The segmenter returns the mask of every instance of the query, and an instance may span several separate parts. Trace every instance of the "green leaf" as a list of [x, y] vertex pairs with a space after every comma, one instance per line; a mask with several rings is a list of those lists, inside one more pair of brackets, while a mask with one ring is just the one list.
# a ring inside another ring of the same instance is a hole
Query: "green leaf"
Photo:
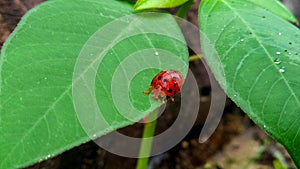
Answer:
[[266, 9], [283, 18], [289, 21], [294, 23], [299, 24], [299, 22], [296, 17], [292, 14], [292, 12], [283, 5], [280, 1], [276, 0], [248, 0], [253, 3], [254, 3], [259, 6]]
[[224, 89], [229, 97], [239, 106], [261, 127], [286, 147], [298, 167], [300, 167], [300, 129], [299, 125], [300, 121], [299, 115], [300, 111], [300, 47], [300, 33], [299, 29], [280, 17], [252, 3], [242, 0], [204, 0], [201, 4], [199, 13], [202, 47], [207, 61], [223, 89]]
[[171, 8], [179, 6], [187, 2], [189, 0], [138, 0], [135, 5], [134, 8], [136, 10], [140, 10], [156, 8]]
[[[4, 45], [0, 57], [0, 168], [19, 168], [56, 155], [75, 146], [116, 129], [133, 123], [139, 120], [161, 104], [154, 101], [149, 102], [149, 96], [142, 93], [147, 90], [154, 75], [161, 69], [176, 69], [186, 74], [187, 70], [188, 56], [187, 47], [183, 43], [184, 39], [177, 24], [171, 15], [165, 14], [158, 15], [159, 20], [152, 14], [133, 15], [132, 6], [126, 3], [118, 1], [94, 0], [58, 0], [45, 2], [27, 13]], [[117, 105], [126, 110], [133, 110], [136, 112], [128, 112], [129, 118], [119, 112]], [[94, 102], [88, 102], [94, 98], [97, 104], [95, 108]], [[78, 111], [85, 111], [84, 118]], [[99, 123], [105, 128], [96, 128]], [[94, 113], [98, 108], [102, 114]], [[130, 80], [129, 78], [132, 73], [136, 73]], [[101, 124], [104, 120], [107, 125]], [[86, 87], [90, 87], [87, 93]], [[96, 89], [90, 92], [90, 88]], [[95, 77], [90, 77], [91, 73]]]

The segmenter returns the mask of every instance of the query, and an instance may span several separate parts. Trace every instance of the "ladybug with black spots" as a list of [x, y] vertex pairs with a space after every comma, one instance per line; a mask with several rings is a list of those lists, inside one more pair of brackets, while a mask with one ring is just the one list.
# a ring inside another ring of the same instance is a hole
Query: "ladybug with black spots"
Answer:
[[150, 94], [151, 92], [151, 96], [155, 99], [164, 102], [165, 100], [170, 98], [173, 102], [174, 100], [174, 96], [179, 93], [184, 81], [184, 79], [182, 75], [179, 71], [173, 70], [165, 70], [160, 72], [152, 79], [152, 81], [150, 87], [147, 91], [144, 91], [145, 94]]

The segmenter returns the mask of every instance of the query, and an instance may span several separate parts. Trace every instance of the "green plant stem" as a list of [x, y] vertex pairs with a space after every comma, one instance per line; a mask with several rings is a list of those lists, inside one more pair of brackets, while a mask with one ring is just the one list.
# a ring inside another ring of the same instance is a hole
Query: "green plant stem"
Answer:
[[189, 62], [190, 62], [202, 59], [204, 56], [203, 54], [198, 54], [200, 55], [194, 55], [189, 57]]
[[188, 12], [190, 7], [194, 2], [194, 0], [190, 0], [188, 1], [181, 6], [176, 13], [176, 16], [183, 18], [187, 15]]
[[154, 134], [157, 121], [156, 119], [158, 112], [159, 109], [155, 109], [148, 117], [145, 118], [148, 119], [148, 118], [155, 119], [153, 121], [145, 123], [143, 133], [142, 140], [140, 148], [139, 157], [136, 167], [136, 169], [147, 169], [148, 165], [149, 157], [151, 152], [153, 137]]

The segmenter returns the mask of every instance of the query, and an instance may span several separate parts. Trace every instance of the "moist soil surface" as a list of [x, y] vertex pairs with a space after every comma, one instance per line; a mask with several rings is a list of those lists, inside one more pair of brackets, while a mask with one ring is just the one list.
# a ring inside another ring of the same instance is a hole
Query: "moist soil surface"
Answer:
[[[274, 168], [274, 161], [278, 160], [278, 153], [282, 157], [282, 161], [290, 168], [294, 168], [291, 160], [286, 150], [252, 122], [244, 112], [234, 104], [231, 100], [227, 98], [226, 105], [222, 118], [216, 130], [210, 138], [205, 143], [199, 143], [199, 135], [207, 116], [211, 100], [211, 91], [210, 82], [205, 68], [201, 60], [190, 62], [190, 68], [196, 78], [201, 96], [200, 101], [200, 107], [197, 119], [193, 127], [186, 137], [174, 147], [168, 151], [160, 155], [152, 157], [149, 162], [149, 169], [238, 169], [242, 168], [253, 169], [270, 169]], [[86, 143], [65, 152], [57, 156], [28, 167], [24, 169], [131, 169], [135, 168], [137, 159], [123, 157], [113, 154], [101, 148], [92, 141]], [[25, 13], [36, 5], [43, 2], [43, 0], [0, 0], [0, 49], [4, 42], [14, 29], [21, 18]], [[174, 102], [168, 102], [164, 113], [159, 117], [156, 129], [156, 134], [163, 132], [171, 126], [177, 117], [180, 105], [180, 97], [176, 97]], [[141, 137], [143, 126], [140, 122], [135, 124], [118, 130], [123, 134], [134, 137]], [[191, 7], [186, 19], [197, 26], [197, 8], [199, 1]], [[122, 140], [119, 140], [121, 145]], [[194, 102], [194, 100], [189, 101]]]

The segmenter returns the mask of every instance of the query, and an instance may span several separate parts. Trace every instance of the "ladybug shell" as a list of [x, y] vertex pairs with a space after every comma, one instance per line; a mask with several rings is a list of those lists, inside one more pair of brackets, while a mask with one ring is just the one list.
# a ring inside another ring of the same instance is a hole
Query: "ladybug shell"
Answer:
[[153, 78], [153, 79], [151, 83], [152, 97], [156, 99], [162, 100], [166, 98], [173, 98], [176, 94], [180, 93], [180, 90], [182, 86], [184, 80], [182, 75], [179, 71], [173, 70], [165, 70], [160, 72]]

